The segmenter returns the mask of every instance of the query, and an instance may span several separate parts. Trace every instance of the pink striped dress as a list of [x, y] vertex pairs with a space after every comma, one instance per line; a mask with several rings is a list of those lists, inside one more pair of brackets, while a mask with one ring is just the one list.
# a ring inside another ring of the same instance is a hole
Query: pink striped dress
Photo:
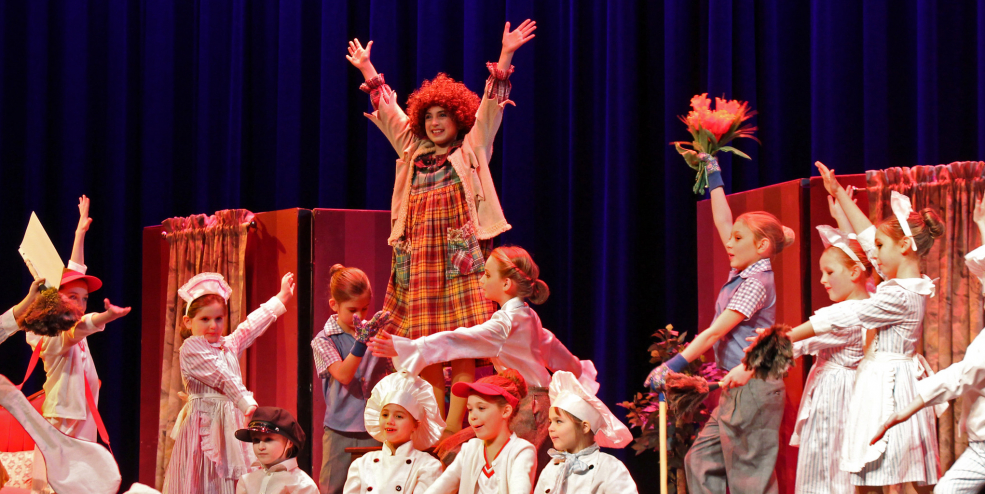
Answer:
[[171, 434], [175, 441], [162, 492], [166, 494], [235, 494], [237, 480], [248, 472], [255, 459], [251, 445], [236, 439], [233, 435], [236, 430], [245, 427], [244, 412], [257, 403], [243, 383], [238, 358], [287, 308], [275, 297], [250, 314], [231, 335], [222, 337], [218, 343], [210, 344], [202, 335], [187, 338], [180, 349], [180, 363], [183, 381], [189, 400], [179, 414]]
[[937, 438], [933, 409], [923, 409], [905, 422], [893, 428], [875, 445], [868, 445], [876, 431], [896, 410], [897, 404], [906, 405], [917, 396], [916, 382], [932, 371], [916, 350], [927, 300], [935, 292], [933, 283], [928, 277], [892, 280], [881, 283], [871, 298], [849, 304], [840, 303], [817, 311], [810, 319], [817, 335], [861, 326], [867, 330], [876, 330], [874, 339], [857, 369], [855, 386], [849, 406], [839, 467], [850, 474], [853, 485], [884, 486], [912, 482], [924, 485], [937, 483], [940, 473]]
[[[856, 369], [864, 354], [864, 329], [860, 326], [812, 337], [794, 344], [794, 356], [815, 355], [816, 359], [807, 379], [790, 444], [799, 447], [795, 492], [802, 494], [853, 494], [855, 490], [849, 474], [839, 469], [839, 459], [844, 438], [847, 415], [846, 404], [850, 403], [854, 387]], [[849, 300], [840, 303], [848, 307], [861, 301]]]

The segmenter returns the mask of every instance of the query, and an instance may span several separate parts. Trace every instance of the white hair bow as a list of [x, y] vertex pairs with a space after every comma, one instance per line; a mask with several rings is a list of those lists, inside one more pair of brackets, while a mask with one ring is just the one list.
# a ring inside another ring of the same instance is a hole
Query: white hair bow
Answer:
[[826, 225], [819, 225], [816, 227], [819, 232], [823, 244], [825, 248], [834, 246], [845, 252], [852, 260], [856, 262], [863, 271], [867, 269], [850, 246], [850, 238], [842, 230]]
[[890, 200], [891, 208], [898, 221], [905, 236], [910, 238], [912, 249], [917, 252], [917, 246], [908, 222], [909, 215], [913, 211], [910, 198], [896, 191], [892, 191]]

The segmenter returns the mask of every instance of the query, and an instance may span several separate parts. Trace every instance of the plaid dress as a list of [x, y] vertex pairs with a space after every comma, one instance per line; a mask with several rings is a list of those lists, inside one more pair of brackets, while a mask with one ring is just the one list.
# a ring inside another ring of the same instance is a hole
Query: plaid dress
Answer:
[[[496, 309], [494, 302], [485, 299], [480, 284], [485, 259], [491, 250], [492, 240], [477, 241], [474, 226], [470, 220], [461, 179], [445, 155], [425, 154], [415, 160], [404, 236], [394, 246], [392, 270], [385, 297], [383, 309], [392, 313], [388, 329], [392, 334], [413, 339], [439, 332], [477, 325], [489, 319]], [[448, 153], [461, 152], [460, 147], [455, 147]]]

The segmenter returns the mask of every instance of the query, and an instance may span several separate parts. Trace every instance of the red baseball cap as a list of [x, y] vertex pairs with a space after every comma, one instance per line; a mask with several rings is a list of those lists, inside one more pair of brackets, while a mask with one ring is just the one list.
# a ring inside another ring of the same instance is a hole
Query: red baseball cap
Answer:
[[502, 396], [514, 409], [518, 406], [519, 400], [513, 395], [503, 388], [497, 385], [481, 382], [471, 383], [459, 382], [452, 385], [452, 392], [455, 396], [467, 398], [471, 392], [487, 396]]
[[93, 276], [88, 275], [66, 268], [63, 270], [63, 274], [60, 285], [63, 286], [73, 281], [80, 280], [85, 282], [90, 293], [99, 289], [102, 285], [102, 281]]

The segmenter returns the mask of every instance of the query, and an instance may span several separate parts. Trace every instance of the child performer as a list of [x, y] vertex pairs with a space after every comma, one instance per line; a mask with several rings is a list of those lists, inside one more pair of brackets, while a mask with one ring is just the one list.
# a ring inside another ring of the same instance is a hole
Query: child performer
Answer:
[[[717, 367], [728, 372], [723, 381], [719, 402], [684, 459], [689, 493], [724, 493], [727, 486], [734, 492], [776, 492], [778, 488], [774, 469], [779, 447], [779, 426], [782, 418], [785, 388], [782, 380], [750, 379], [752, 375], [741, 363], [747, 343], [744, 339], [755, 334], [755, 329], [774, 325], [776, 309], [776, 293], [770, 259], [794, 242], [794, 233], [771, 214], [761, 211], [747, 212], [732, 221], [732, 214], [725, 195], [719, 167], [716, 158], [702, 154], [708, 173], [713, 218], [730, 260], [731, 271], [728, 280], [719, 292], [714, 322], [676, 356], [652, 371], [646, 383], [652, 389], [662, 389], [668, 371], [679, 372], [714, 346]], [[746, 390], [730, 389], [747, 383]]]
[[[846, 417], [845, 404], [850, 402], [855, 381], [855, 371], [864, 354], [864, 330], [862, 326], [855, 326], [794, 343], [794, 357], [811, 354], [817, 358], [808, 376], [790, 444], [799, 447], [795, 492], [807, 494], [852, 494], [854, 490], [849, 474], [839, 468], [839, 457], [843, 441]], [[820, 259], [821, 281], [832, 301], [842, 303], [846, 308], [858, 301], [869, 298], [867, 287], [869, 278], [874, 276], [872, 266], [860, 244], [842, 231], [826, 225], [817, 226], [825, 249]], [[835, 203], [831, 209], [841, 208]]]
[[351, 463], [343, 494], [365, 494], [375, 492], [403, 492], [409, 494], [421, 494], [438, 478], [442, 469], [441, 462], [423, 451], [433, 446], [440, 437], [445, 427], [430, 385], [420, 378], [403, 371], [384, 377], [374, 388], [365, 410], [365, 422], [367, 430], [384, 445], [381, 451], [368, 453]]
[[553, 459], [542, 472], [534, 490], [534, 494], [637, 494], [637, 486], [623, 463], [614, 457], [600, 451], [599, 447], [623, 448], [633, 440], [632, 434], [611, 412], [605, 404], [581, 385], [572, 373], [561, 371], [554, 373], [550, 386], [550, 433], [554, 446], [551, 452]]
[[[92, 408], [98, 406], [99, 394], [99, 380], [86, 339], [90, 335], [104, 330], [107, 324], [129, 313], [130, 307], [122, 308], [112, 305], [108, 299], [104, 299], [105, 312], [87, 314], [71, 329], [54, 336], [40, 336], [31, 332], [26, 333], [26, 340], [33, 350], [38, 351], [47, 375], [44, 387], [46, 397], [42, 407], [42, 415], [60, 431], [74, 438], [95, 442], [98, 434], [97, 423]], [[99, 279], [85, 274], [87, 268], [84, 263], [84, 237], [92, 221], [88, 214], [90, 202], [86, 196], [81, 196], [79, 204], [80, 218], [75, 235], [75, 240], [68, 268], [64, 270], [58, 292], [64, 302], [76, 306], [79, 312], [85, 313], [90, 292], [98, 290], [103, 284]], [[32, 492], [52, 492], [47, 486], [46, 475], [40, 452], [36, 446]], [[91, 407], [87, 398], [87, 393], [92, 397]]]
[[511, 432], [510, 422], [516, 414], [517, 406], [526, 393], [526, 383], [516, 371], [508, 370], [502, 374], [485, 377], [474, 383], [456, 383], [452, 388], [452, 394], [467, 398], [470, 425], [477, 436], [463, 445], [461, 451], [449, 467], [424, 494], [448, 494], [458, 492], [481, 494], [526, 494], [532, 491], [536, 461], [536, 452], [532, 444], [518, 437]]
[[[512, 53], [535, 36], [536, 23], [526, 19], [516, 30], [510, 31], [510, 22], [505, 25], [498, 64], [487, 63], [490, 74], [481, 100], [463, 84], [440, 72], [432, 81], [426, 81], [408, 98], [406, 115], [398, 105], [396, 96], [369, 60], [372, 41], [364, 48], [358, 39], [350, 42], [348, 60], [362, 73], [366, 82], [360, 88], [369, 93], [376, 112], [366, 115], [385, 134], [398, 155], [391, 209], [392, 229], [388, 242], [393, 248], [393, 270], [382, 307], [393, 314], [391, 333], [411, 339], [482, 323], [496, 310], [481, 296], [480, 285], [483, 261], [492, 247], [492, 239], [510, 228], [503, 214], [489, 167], [494, 142], [509, 97]], [[420, 375], [433, 386], [438, 405], [445, 408], [445, 381], [441, 363], [426, 368]], [[452, 396], [446, 422], [451, 434], [461, 429], [465, 401]], [[474, 360], [452, 361], [452, 382], [471, 382], [474, 378]]]
[[533, 434], [527, 436], [525, 427], [520, 429], [520, 433], [538, 448], [540, 465], [545, 465], [548, 458], [547, 412], [550, 405], [546, 390], [551, 378], [548, 369], [552, 371], [566, 370], [581, 378], [586, 387], [593, 392], [597, 389], [595, 368], [591, 361], [578, 361], [548, 329], [544, 329], [537, 314], [524, 300], [528, 299], [535, 304], [542, 304], [550, 294], [547, 284], [539, 278], [539, 268], [525, 249], [513, 246], [503, 246], [494, 249], [485, 263], [482, 284], [484, 296], [500, 305], [501, 309], [495, 312], [490, 320], [476, 326], [438, 333], [413, 340], [397, 336], [390, 337], [385, 333], [373, 340], [374, 353], [382, 357], [399, 357], [400, 366], [414, 375], [433, 363], [466, 359], [491, 358], [498, 371], [511, 368], [519, 372], [529, 386], [530, 399], [521, 404], [517, 425], [529, 423]]
[[285, 273], [279, 293], [250, 314], [229, 336], [223, 336], [228, 313], [227, 303], [232, 290], [220, 274], [208, 272], [194, 275], [177, 293], [186, 303], [181, 335], [186, 338], [180, 349], [180, 364], [183, 382], [190, 397], [179, 414], [171, 434], [175, 440], [162, 491], [166, 494], [234, 494], [238, 480], [249, 470], [254, 458], [251, 448], [236, 440], [233, 435], [258, 408], [251, 392], [246, 389], [240, 372], [239, 357], [278, 317], [286, 312], [285, 304], [293, 297], [295, 286], [294, 273]]
[[[985, 394], [985, 338], [979, 333], [968, 346], [962, 361], [955, 363], [933, 375], [917, 382], [917, 394], [908, 405], [899, 409], [878, 431], [870, 443], [877, 444], [889, 428], [907, 421], [925, 406], [939, 405], [963, 396], [960, 431], [967, 432], [969, 442], [967, 448], [936, 485], [935, 492], [969, 494], [978, 494], [985, 486]], [[971, 274], [981, 281], [985, 291], [985, 246], [981, 246], [966, 255], [966, 264]], [[974, 208], [973, 218], [984, 241], [985, 239], [985, 195]]]
[[252, 443], [257, 460], [253, 465], [261, 468], [242, 476], [236, 487], [236, 494], [263, 494], [267, 493], [286, 494], [318, 494], [318, 488], [312, 479], [298, 467], [296, 457], [303, 446], [306, 438], [304, 431], [290, 412], [281, 408], [273, 407], [258, 407], [253, 415], [247, 428], [235, 431], [235, 437], [243, 442]]
[[908, 198], [893, 191], [891, 198], [893, 216], [876, 227], [854, 203], [837, 181], [833, 171], [817, 161], [826, 188], [838, 201], [858, 235], [859, 242], [880, 267], [887, 278], [870, 298], [847, 304], [839, 303], [816, 311], [809, 321], [791, 330], [788, 334], [793, 342], [819, 334], [861, 326], [867, 330], [866, 355], [858, 366], [853, 394], [849, 404], [840, 463], [841, 469], [850, 473], [857, 492], [882, 492], [882, 487], [913, 482], [918, 492], [929, 492], [939, 477], [938, 447], [933, 413], [926, 409], [893, 430], [874, 445], [868, 444], [879, 428], [896, 410], [897, 404], [910, 403], [917, 393], [917, 381], [931, 369], [916, 351], [916, 344], [920, 337], [926, 301], [934, 292], [933, 282], [920, 272], [920, 261], [931, 249], [935, 239], [945, 232], [938, 215], [931, 209], [913, 212]]
[[324, 328], [311, 342], [317, 373], [321, 377], [326, 408], [324, 422], [322, 462], [319, 477], [319, 484], [322, 494], [338, 494], [342, 492], [352, 456], [344, 450], [349, 447], [366, 447], [380, 445], [366, 430], [363, 416], [367, 401], [374, 387], [389, 372], [389, 362], [371, 355], [365, 355], [367, 348], [366, 342], [375, 334], [375, 330], [386, 322], [387, 313], [378, 313], [371, 322], [362, 323], [372, 301], [372, 291], [368, 277], [361, 269], [335, 264], [329, 271], [330, 308], [337, 313], [329, 317]]

